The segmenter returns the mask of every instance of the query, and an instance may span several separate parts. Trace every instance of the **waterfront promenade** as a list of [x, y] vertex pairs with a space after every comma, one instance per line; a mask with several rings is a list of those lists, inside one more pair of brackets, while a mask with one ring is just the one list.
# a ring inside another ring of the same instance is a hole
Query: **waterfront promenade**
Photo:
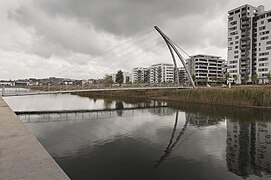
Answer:
[[55, 179], [60, 180], [68, 180], [69, 178], [65, 173], [58, 165], [45, 149], [17, 117], [10, 107], [6, 104], [4, 100], [0, 96], [0, 180], [15, 180], [20, 179], [35, 180], [39, 179], [40, 180], [50, 179], [51, 180]]

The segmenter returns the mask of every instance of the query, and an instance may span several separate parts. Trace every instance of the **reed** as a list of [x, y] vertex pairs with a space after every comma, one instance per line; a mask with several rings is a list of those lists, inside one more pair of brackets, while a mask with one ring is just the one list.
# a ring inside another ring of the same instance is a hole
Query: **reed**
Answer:
[[243, 88], [224, 89], [218, 88], [204, 88], [195, 90], [191, 89], [173, 91], [165, 92], [164, 96], [170, 99], [174, 99], [177, 101], [190, 102], [197, 103], [216, 104], [225, 105], [248, 106], [254, 106], [271, 107], [271, 89], [269, 88], [260, 88], [247, 87]]
[[182, 89], [178, 90], [174, 89], [168, 90], [139, 90], [123, 91], [105, 92], [107, 91], [101, 92], [91, 92], [75, 93], [75, 94], [92, 97], [115, 97], [130, 98], [132, 97], [137, 98], [150, 99], [181, 102], [199, 103], [203, 104], [226, 105], [238, 106], [255, 107], [271, 107], [271, 88], [267, 87], [236, 87], [231, 89], [221, 88], [210, 88], [188, 89]]

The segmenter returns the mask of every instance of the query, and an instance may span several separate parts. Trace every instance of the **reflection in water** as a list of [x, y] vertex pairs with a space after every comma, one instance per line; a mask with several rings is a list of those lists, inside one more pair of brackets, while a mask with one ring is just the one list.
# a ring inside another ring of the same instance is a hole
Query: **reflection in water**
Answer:
[[119, 101], [117, 101], [115, 107], [116, 107], [118, 116], [122, 116], [123, 112], [124, 111], [122, 111], [124, 107], [123, 102]]
[[172, 131], [171, 137], [168, 145], [166, 148], [166, 149], [160, 159], [154, 166], [156, 168], [164, 161], [165, 161], [170, 154], [173, 150], [176, 145], [179, 141], [184, 133], [188, 125], [188, 118], [186, 121], [182, 129], [174, 142], [173, 142], [175, 135], [176, 130], [178, 122], [178, 117], [179, 113], [177, 110], [176, 115], [174, 127]]
[[234, 122], [229, 120], [227, 123], [227, 164], [229, 171], [230, 171], [244, 178], [246, 178], [253, 174], [262, 177], [264, 173], [267, 174], [271, 174], [271, 124], [267, 122]]
[[[250, 109], [234, 108], [218, 106], [179, 104], [175, 104], [170, 107], [165, 107], [149, 109], [124, 110], [129, 107], [143, 107], [164, 105], [154, 101], [144, 102], [133, 100], [124, 101], [112, 99], [97, 99], [95, 104], [92, 99], [82, 97], [78, 100], [76, 96], [62, 96], [47, 96], [60, 101], [66, 100], [65, 109], [70, 102], [73, 109], [75, 99], [77, 107], [81, 103], [81, 108], [87, 107], [95, 109], [118, 109], [114, 111], [108, 111], [97, 113], [51, 114], [43, 115], [20, 116], [27, 126], [72, 179], [171, 179], [219, 179], [226, 180], [231, 179], [235, 180], [244, 178], [252, 179], [271, 178], [271, 125], [270, 121], [271, 117], [270, 111]], [[10, 102], [14, 107], [18, 106], [23, 110], [21, 104], [10, 98]], [[51, 100], [46, 105], [53, 108], [58, 104]], [[25, 108], [38, 108], [34, 105], [32, 107], [28, 104]], [[41, 98], [41, 95], [33, 98]], [[25, 98], [20, 102], [25, 102]]]
[[104, 108], [106, 109], [110, 109], [112, 105], [113, 101], [111, 100], [104, 100]]

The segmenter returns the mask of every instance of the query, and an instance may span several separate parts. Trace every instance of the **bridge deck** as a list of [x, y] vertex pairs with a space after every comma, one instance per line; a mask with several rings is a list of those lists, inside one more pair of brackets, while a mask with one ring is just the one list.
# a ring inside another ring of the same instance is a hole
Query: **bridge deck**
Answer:
[[123, 91], [140, 90], [154, 90], [171, 89], [189, 89], [192, 87], [139, 87], [135, 88], [115, 88], [97, 89], [89, 89], [77, 90], [73, 90], [55, 91], [39, 91], [35, 92], [35, 91], [31, 92], [13, 93], [9, 93], [3, 94], [1, 95], [5, 97], [12, 96], [21, 96], [34, 95], [51, 94], [59, 94], [81, 92], [94, 92], [111, 91]]
[[14, 113], [0, 96], [0, 161], [0, 179], [5, 180], [13, 180], [22, 179], [37, 180], [35, 179], [43, 180], [52, 179], [65, 180], [69, 179], [69, 178], [48, 153], [44, 148], [17, 117]]

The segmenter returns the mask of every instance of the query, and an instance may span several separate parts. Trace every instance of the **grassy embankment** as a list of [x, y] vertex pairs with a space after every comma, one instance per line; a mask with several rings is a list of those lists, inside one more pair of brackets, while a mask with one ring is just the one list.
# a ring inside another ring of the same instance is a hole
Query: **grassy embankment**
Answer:
[[271, 87], [265, 87], [238, 87], [230, 89], [214, 88], [200, 88], [195, 90], [193, 89], [169, 90], [162, 90], [128, 91], [102, 92], [96, 93], [91, 92], [83, 93], [79, 93], [79, 95], [93, 97], [97, 96], [104, 97], [112, 96], [113, 97], [119, 97], [126, 98], [130, 97], [146, 99], [150, 99], [170, 101], [185, 102], [206, 104], [225, 105], [239, 106], [252, 107], [266, 107], [271, 108]]

